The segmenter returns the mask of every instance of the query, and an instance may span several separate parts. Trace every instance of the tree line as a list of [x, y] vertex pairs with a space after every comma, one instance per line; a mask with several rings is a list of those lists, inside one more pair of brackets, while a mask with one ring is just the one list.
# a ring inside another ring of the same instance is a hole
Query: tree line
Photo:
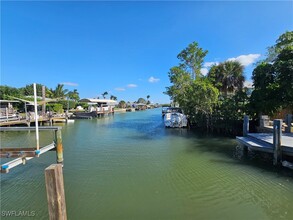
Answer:
[[[33, 88], [33, 84], [30, 84], [20, 88], [11, 87], [6, 85], [2, 86], [1, 84], [0, 89], [0, 98], [3, 99], [9, 99], [9, 97], [26, 98], [30, 99], [29, 96], [33, 96], [34, 94]], [[45, 86], [45, 98], [58, 99], [60, 100], [68, 98], [70, 100], [76, 101], [76, 102], [80, 99], [79, 94], [79, 93], [76, 88], [72, 91], [65, 89], [63, 84], [58, 84], [55, 89], [49, 88]], [[42, 89], [43, 85], [41, 84], [36, 84], [37, 96], [42, 97]]]
[[203, 65], [204, 59], [208, 52], [199, 46], [196, 41], [190, 44], [178, 54], [179, 64], [171, 68], [168, 74], [171, 84], [166, 90], [165, 94], [169, 95], [172, 101], [180, 106], [188, 116], [192, 126], [206, 131], [213, 131], [230, 134], [238, 134], [241, 130], [242, 119], [245, 114], [256, 120], [262, 114], [272, 115], [284, 109], [292, 113], [293, 109], [293, 31], [287, 31], [278, 38], [275, 45], [268, 48], [265, 59], [257, 63], [252, 74], [253, 89], [244, 87], [245, 78], [244, 75], [244, 66], [237, 61], [226, 61], [212, 66], [206, 76], [202, 75], [201, 70]]
[[148, 95], [147, 94], [146, 99], [142, 98], [140, 98], [136, 101], [135, 101], [132, 103], [128, 101], [127, 102], [123, 100], [122, 100], [118, 103], [118, 107], [121, 108], [131, 108], [133, 103], [138, 103], [145, 104], [147, 105], [151, 103], [149, 99], [150, 97], [150, 95]]

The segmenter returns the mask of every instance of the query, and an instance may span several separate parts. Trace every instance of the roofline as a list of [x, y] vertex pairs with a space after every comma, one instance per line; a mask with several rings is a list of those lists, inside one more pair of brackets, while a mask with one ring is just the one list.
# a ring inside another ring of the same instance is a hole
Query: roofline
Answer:
[[116, 102], [115, 100], [107, 99], [101, 99], [87, 98], [82, 98], [84, 99], [80, 99], [79, 102], [96, 103], [116, 103]]
[[13, 100], [0, 100], [0, 103], [19, 103], [19, 101]]

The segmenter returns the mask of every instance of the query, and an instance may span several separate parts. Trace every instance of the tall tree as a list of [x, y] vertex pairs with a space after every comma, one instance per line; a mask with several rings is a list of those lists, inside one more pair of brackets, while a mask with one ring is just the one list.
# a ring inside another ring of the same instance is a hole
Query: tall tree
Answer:
[[250, 100], [249, 106], [252, 113], [251, 112], [252, 117], [254, 112], [257, 117], [263, 114], [271, 114], [277, 110], [279, 106], [280, 101], [276, 94], [277, 94], [277, 90], [278, 86], [275, 82], [276, 77], [273, 64], [262, 62], [253, 70], [252, 77], [254, 88], [251, 95]]
[[251, 95], [249, 104], [251, 112], [258, 115], [263, 114], [267, 114], [271, 115], [283, 108], [291, 109], [293, 111], [293, 41], [293, 31], [289, 32], [287, 31], [278, 38], [275, 45], [271, 46], [268, 51], [267, 57], [264, 62], [259, 63], [257, 67], [253, 71], [252, 77], [255, 88]]
[[279, 86], [279, 97], [282, 102], [282, 107], [285, 108], [290, 107], [292, 111], [293, 109], [293, 45], [287, 47], [282, 50], [275, 61], [274, 66], [276, 73], [276, 82]]
[[166, 91], [165, 94], [169, 95], [171, 99], [175, 102], [179, 103], [180, 101], [181, 100], [186, 98], [186, 89], [191, 85], [192, 81], [190, 74], [185, 71], [181, 68], [177, 66], [171, 68], [168, 74], [170, 81], [172, 85], [170, 87], [166, 87]]
[[242, 89], [243, 87], [244, 81], [245, 79], [243, 74], [244, 68], [238, 61], [226, 61], [222, 63], [221, 63], [217, 66], [212, 67], [208, 73], [208, 77], [220, 91], [226, 95], [228, 94], [228, 92], [234, 93], [238, 90]]
[[150, 95], [147, 95], [147, 104], [150, 104], [149, 97], [150, 99]]
[[264, 89], [270, 84], [274, 83], [275, 79], [275, 73], [273, 65], [269, 63], [263, 62], [262, 62], [253, 70], [252, 75], [253, 84], [255, 89]]
[[197, 42], [192, 42], [194, 43], [189, 44], [188, 47], [183, 50], [178, 54], [177, 58], [181, 61], [180, 66], [181, 67], [191, 75], [192, 79], [199, 78], [197, 77], [201, 76], [201, 70], [204, 59], [204, 58], [208, 52], [207, 50], [202, 50], [204, 49], [200, 48]]
[[66, 89], [64, 89], [64, 85], [62, 84], [58, 84], [54, 90], [52, 89], [51, 91], [53, 95], [53, 97], [59, 99], [63, 99], [67, 96], [68, 90]]
[[1, 100], [10, 99], [8, 96], [11, 96], [20, 98], [22, 95], [20, 89], [14, 88], [15, 87], [5, 86], [6, 85], [2, 86], [1, 84], [0, 89], [0, 98]]
[[[29, 84], [24, 87], [20, 88], [21, 93], [25, 96], [33, 96], [34, 94], [33, 84]], [[43, 85], [38, 83], [36, 84], [37, 96], [42, 96], [42, 87]], [[49, 97], [50, 93], [49, 89], [47, 87], [46, 89], [46, 96]]]
[[76, 102], [80, 99], [79, 94], [77, 90], [77, 89], [72, 90], [74, 91], [70, 91], [67, 93], [67, 97], [71, 100], [74, 100]]
[[267, 52], [266, 59], [263, 61], [268, 62], [274, 62], [275, 60], [283, 49], [289, 46], [293, 46], [293, 31], [286, 31], [286, 32], [279, 36], [280, 37], [276, 40], [276, 44], [267, 48], [268, 51]]

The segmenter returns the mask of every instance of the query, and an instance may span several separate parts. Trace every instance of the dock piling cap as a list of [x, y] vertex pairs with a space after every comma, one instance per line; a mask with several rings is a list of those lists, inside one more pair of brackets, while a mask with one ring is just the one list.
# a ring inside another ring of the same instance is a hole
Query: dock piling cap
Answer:
[[7, 165], [3, 165], [2, 164], [1, 169], [5, 170], [9, 168], [9, 166]]

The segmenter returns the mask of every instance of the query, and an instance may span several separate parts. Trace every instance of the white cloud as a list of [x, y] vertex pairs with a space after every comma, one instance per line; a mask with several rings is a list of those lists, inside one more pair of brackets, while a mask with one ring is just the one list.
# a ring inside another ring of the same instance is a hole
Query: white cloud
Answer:
[[205, 62], [203, 66], [206, 68], [208, 68], [214, 65], [218, 65], [220, 63], [218, 62]]
[[125, 88], [115, 88], [116, 91], [125, 91]]
[[138, 86], [135, 84], [128, 84], [127, 87], [130, 88], [134, 88]]
[[250, 81], [245, 81], [244, 83], [244, 87], [251, 88], [253, 87], [253, 83]]
[[255, 62], [261, 55], [259, 54], [250, 54], [246, 55], [241, 55], [235, 58], [230, 58], [226, 60], [229, 61], [237, 61], [241, 63], [242, 65], [246, 67], [247, 66]]
[[201, 68], [201, 72], [205, 77], [209, 71], [207, 68]]
[[78, 86], [78, 84], [77, 83], [69, 82], [61, 82], [63, 83], [59, 83], [61, 84], [69, 86]]
[[156, 78], [152, 76], [147, 80], [151, 83], [155, 83], [160, 81], [160, 79], [158, 78]]

